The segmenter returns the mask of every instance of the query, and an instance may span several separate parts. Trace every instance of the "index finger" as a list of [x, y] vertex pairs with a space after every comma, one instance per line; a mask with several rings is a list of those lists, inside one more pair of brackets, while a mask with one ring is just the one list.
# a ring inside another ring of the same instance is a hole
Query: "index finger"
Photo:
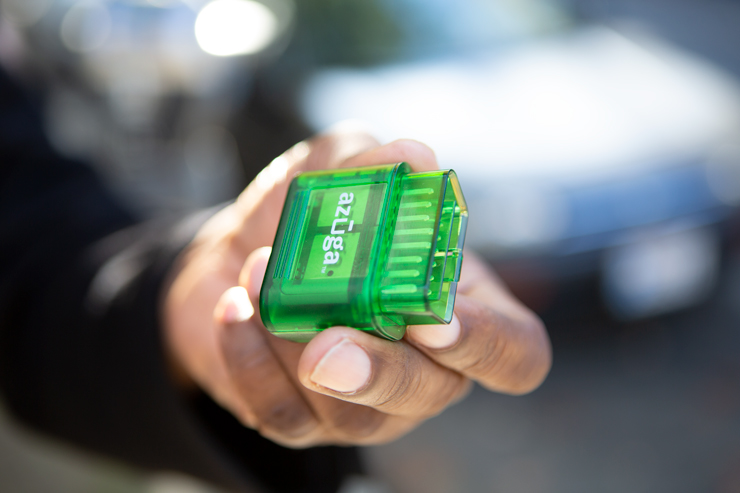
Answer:
[[[517, 395], [530, 392], [540, 385], [549, 371], [551, 363], [551, 352], [549, 342], [542, 324], [535, 316], [528, 320], [518, 320], [510, 318], [471, 298], [463, 295], [458, 298], [452, 322], [449, 326], [408, 326], [406, 338], [433, 360], [474, 380], [490, 390]], [[449, 346], [437, 347], [436, 341], [441, 339], [433, 331], [451, 330], [456, 336]]]
[[381, 146], [369, 135], [358, 132], [343, 131], [337, 133], [320, 136], [309, 141], [300, 143], [276, 159], [262, 171], [239, 197], [235, 205], [240, 210], [245, 223], [241, 234], [234, 238], [237, 251], [248, 252], [258, 247], [268, 245], [276, 231], [280, 212], [291, 181], [299, 172], [322, 169], [359, 167], [406, 162], [416, 171], [434, 170], [438, 168], [434, 152], [424, 144], [411, 140], [398, 140]]
[[552, 359], [550, 343], [543, 324], [539, 318], [515, 299], [488, 268], [470, 252], [466, 252], [466, 264], [460, 281], [453, 320], [449, 325], [430, 325], [408, 326], [405, 338], [437, 363], [463, 374], [489, 389], [510, 394], [523, 394], [531, 391], [540, 385], [549, 371]]
[[439, 168], [435, 154], [432, 149], [420, 142], [409, 139], [400, 139], [353, 156], [342, 163], [342, 167], [356, 167], [407, 162], [414, 171], [431, 171]]

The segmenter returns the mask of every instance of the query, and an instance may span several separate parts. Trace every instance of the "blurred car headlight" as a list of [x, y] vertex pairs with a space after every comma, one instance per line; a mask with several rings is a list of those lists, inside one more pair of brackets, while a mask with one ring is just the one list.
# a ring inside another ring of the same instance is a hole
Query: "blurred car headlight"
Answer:
[[195, 24], [195, 36], [200, 47], [207, 53], [217, 56], [231, 56], [252, 54], [261, 51], [273, 41], [278, 33], [279, 22], [276, 14], [264, 4], [250, 0], [214, 0], [203, 7], [198, 14]]

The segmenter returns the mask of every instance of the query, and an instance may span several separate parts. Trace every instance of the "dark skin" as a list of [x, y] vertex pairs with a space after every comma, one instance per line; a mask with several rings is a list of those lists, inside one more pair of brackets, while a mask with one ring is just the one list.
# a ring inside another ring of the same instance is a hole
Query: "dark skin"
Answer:
[[292, 343], [267, 333], [254, 309], [288, 185], [294, 175], [303, 170], [374, 165], [406, 161], [417, 171], [438, 169], [434, 153], [420, 142], [401, 140], [382, 146], [364, 133], [338, 132], [296, 146], [274, 161], [241, 195], [237, 202], [209, 220], [182, 258], [164, 300], [165, 338], [178, 380], [185, 385], [200, 387], [249, 427], [284, 446], [305, 447], [321, 444], [374, 444], [392, 441], [466, 396], [473, 381], [492, 391], [517, 395], [530, 392], [540, 385], [551, 367], [550, 341], [540, 320], [509, 293], [493, 272], [473, 252], [465, 251], [453, 322], [448, 326], [409, 326], [404, 340], [393, 343], [347, 327], [333, 327], [322, 332], [307, 344]]

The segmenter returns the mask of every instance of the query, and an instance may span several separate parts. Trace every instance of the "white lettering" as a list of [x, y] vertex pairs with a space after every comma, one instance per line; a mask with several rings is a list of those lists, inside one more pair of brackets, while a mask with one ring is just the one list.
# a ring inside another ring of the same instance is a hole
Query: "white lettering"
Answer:
[[322, 263], [327, 264], [335, 264], [338, 262], [339, 258], [339, 253], [337, 252], [332, 252], [330, 251], [325, 253], [324, 262]]
[[337, 223], [342, 223], [347, 222], [347, 218], [338, 218], [333, 221], [332, 225], [331, 234], [335, 235], [340, 234], [344, 234], [346, 230], [338, 230], [336, 229]]
[[354, 193], [342, 193], [340, 196], [338, 203], [340, 205], [345, 205], [349, 204], [353, 201], [354, 197]]
[[324, 251], [327, 251], [331, 249], [332, 243], [334, 239], [334, 237], [330, 236], [326, 236], [323, 242], [322, 246]]
[[[340, 255], [339, 251], [343, 251], [343, 237], [338, 235], [346, 234], [346, 230], [337, 228], [348, 221], [351, 211], [351, 204], [354, 199], [354, 193], [342, 193], [339, 198], [335, 214], [336, 219], [332, 222], [331, 235], [327, 235], [323, 240], [322, 247], [325, 252], [323, 264], [328, 265], [333, 265], [340, 261]], [[352, 232], [354, 225], [354, 220], [349, 220], [348, 230]], [[321, 270], [322, 273], [326, 273], [326, 265]], [[341, 215], [345, 217], [338, 217]]]

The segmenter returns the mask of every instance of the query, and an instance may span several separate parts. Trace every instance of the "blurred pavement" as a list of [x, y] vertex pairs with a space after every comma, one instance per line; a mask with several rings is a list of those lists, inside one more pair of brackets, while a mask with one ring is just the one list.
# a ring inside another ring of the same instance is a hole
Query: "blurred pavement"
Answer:
[[[593, 320], [593, 338], [582, 338], [589, 327], [577, 327], [578, 338], [555, 337], [555, 365], [546, 383], [531, 395], [520, 397], [503, 396], [476, 389], [468, 399], [393, 444], [366, 449], [370, 473], [388, 487], [366, 486], [347, 490], [407, 493], [624, 492], [675, 493], [705, 491], [722, 493], [740, 491], [740, 257], [730, 260], [722, 287], [712, 301], [701, 308], [625, 327], [605, 329]], [[7, 416], [0, 417], [0, 492], [205, 493], [211, 489], [177, 476], [144, 477], [135, 471], [88, 456], [9, 425]], [[549, 326], [555, 334], [564, 333], [566, 327]]]
[[[477, 388], [467, 400], [427, 423], [400, 441], [368, 450], [368, 460], [375, 474], [384, 477], [398, 493], [559, 492], [727, 492], [740, 491], [740, 259], [733, 259], [720, 292], [709, 304], [696, 310], [630, 326], [590, 341], [556, 341], [554, 367], [545, 384], [531, 395], [520, 397], [500, 396]], [[594, 333], [605, 333], [596, 326]]]

